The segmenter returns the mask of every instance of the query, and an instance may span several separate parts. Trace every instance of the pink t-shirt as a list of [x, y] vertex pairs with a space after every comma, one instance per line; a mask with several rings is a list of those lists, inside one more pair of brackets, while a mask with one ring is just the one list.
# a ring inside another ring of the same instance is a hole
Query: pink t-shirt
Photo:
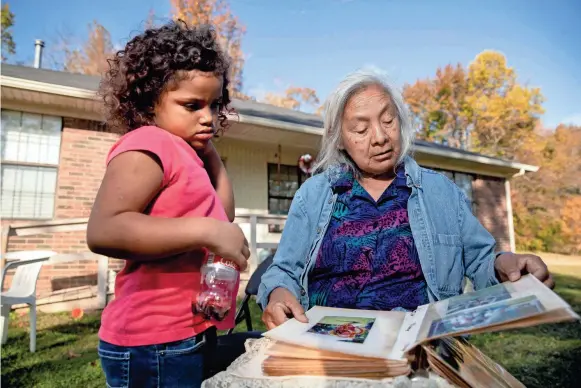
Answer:
[[[126, 260], [124, 269], [117, 274], [115, 285], [115, 298], [103, 311], [99, 336], [102, 340], [120, 346], [137, 346], [158, 344], [186, 339], [202, 332], [213, 325], [222, 330], [233, 327], [236, 304], [235, 297], [229, 314], [223, 322], [208, 321], [192, 312], [192, 301], [200, 288], [200, 267], [208, 251], [203, 250], [190, 252], [157, 260], [138, 259]], [[148, 126], [134, 130], [121, 137], [111, 149], [107, 159], [107, 164], [119, 154], [129, 151], [146, 151], [156, 155], [161, 162], [164, 174], [163, 188], [157, 198], [148, 207], [147, 213], [154, 217], [176, 218], [181, 217], [208, 217], [228, 221], [227, 216], [201, 160], [194, 149], [182, 139], [158, 127]]]

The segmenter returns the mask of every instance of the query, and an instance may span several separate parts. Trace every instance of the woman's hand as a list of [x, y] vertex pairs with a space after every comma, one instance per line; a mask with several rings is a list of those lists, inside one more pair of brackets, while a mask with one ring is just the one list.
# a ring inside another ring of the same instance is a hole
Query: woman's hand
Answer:
[[556, 286], [547, 267], [540, 257], [530, 254], [525, 254], [503, 253], [496, 258], [495, 265], [495, 271], [496, 269], [498, 279], [502, 282], [508, 281], [509, 280], [513, 282], [518, 280], [523, 275], [530, 273], [542, 282], [548, 287], [552, 289]]
[[293, 317], [299, 321], [304, 323], [308, 323], [308, 319], [305, 314], [302, 306], [292, 294], [291, 292], [284, 288], [280, 287], [273, 290], [270, 295], [268, 304], [262, 316], [262, 320], [266, 325], [268, 330], [271, 330]]

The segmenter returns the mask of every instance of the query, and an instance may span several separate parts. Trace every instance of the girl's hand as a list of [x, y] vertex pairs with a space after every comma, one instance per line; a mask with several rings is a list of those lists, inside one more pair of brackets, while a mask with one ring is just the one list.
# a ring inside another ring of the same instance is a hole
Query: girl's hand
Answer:
[[219, 223], [215, 229], [211, 243], [208, 249], [220, 257], [234, 261], [239, 266], [241, 271], [245, 270], [247, 267], [247, 261], [250, 255], [249, 246], [247, 239], [239, 226], [233, 223], [222, 221], [216, 221]]

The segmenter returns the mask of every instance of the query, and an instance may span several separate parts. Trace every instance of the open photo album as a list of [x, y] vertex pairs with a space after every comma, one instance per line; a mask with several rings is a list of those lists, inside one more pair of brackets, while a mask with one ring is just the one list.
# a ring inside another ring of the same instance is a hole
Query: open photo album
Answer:
[[375, 377], [395, 376], [409, 373], [411, 362], [418, 349], [424, 346], [424, 352], [430, 353], [432, 362], [440, 366], [444, 365], [426, 345], [435, 343], [434, 340], [478, 333], [504, 330], [581, 319], [566, 302], [532, 275], [526, 275], [516, 282], [507, 282], [474, 292], [464, 294], [437, 302], [421, 306], [412, 312], [356, 310], [315, 306], [306, 312], [309, 322], [305, 324], [293, 319], [263, 334], [276, 342], [267, 352], [268, 356], [263, 364], [264, 373], [269, 375], [294, 374], [299, 373], [353, 375]]

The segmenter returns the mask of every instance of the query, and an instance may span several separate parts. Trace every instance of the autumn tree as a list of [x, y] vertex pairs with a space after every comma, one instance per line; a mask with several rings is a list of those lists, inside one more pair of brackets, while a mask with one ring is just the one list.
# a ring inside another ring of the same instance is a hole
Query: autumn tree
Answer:
[[519, 84], [516, 80], [516, 74], [513, 68], [509, 67], [503, 54], [493, 51], [484, 51], [478, 55], [468, 68], [466, 101], [469, 108], [468, 120], [473, 126], [473, 150], [487, 154], [512, 159], [515, 155], [516, 151], [522, 147], [524, 141], [532, 135], [540, 116], [544, 111], [542, 107], [543, 97], [539, 88], [530, 88]]
[[8, 3], [4, 3], [1, 8], [1, 49], [2, 51], [1, 56], [1, 60], [5, 61], [9, 55], [15, 54], [15, 50], [16, 46], [13, 40], [11, 29], [14, 23], [14, 14], [10, 11]]
[[444, 143], [454, 147], [463, 147], [489, 155], [516, 160], [541, 167], [538, 172], [525, 175], [512, 181], [513, 212], [517, 245], [519, 249], [568, 253], [580, 252], [579, 239], [581, 228], [579, 216], [581, 209], [581, 164], [581, 128], [561, 125], [555, 129], [543, 129], [540, 124], [543, 97], [539, 89], [519, 84], [515, 70], [508, 65], [505, 56], [495, 51], [484, 51], [465, 69], [460, 65], [437, 69], [435, 77], [418, 81], [404, 87], [404, 97], [410, 108], [420, 138]]
[[223, 48], [230, 57], [232, 61], [230, 72], [230, 90], [234, 98], [249, 98], [242, 93], [243, 77], [244, 55], [242, 49], [242, 39], [245, 33], [245, 27], [232, 12], [226, 0], [170, 0], [172, 7], [172, 14], [174, 19], [180, 19], [184, 21], [189, 25], [212, 24], [216, 29], [220, 43]]
[[526, 87], [517, 83], [515, 70], [509, 67], [503, 54], [492, 51], [484, 51], [478, 55], [465, 71], [461, 65], [453, 66], [449, 65], [436, 71], [436, 76], [432, 79], [421, 80], [412, 85], [404, 85], [404, 97], [409, 106], [419, 131], [419, 137], [427, 140], [444, 142], [451, 146], [466, 148], [490, 155], [512, 159], [524, 140], [531, 136], [543, 110], [541, 105], [544, 100], [539, 89]]
[[314, 89], [302, 87], [290, 87], [285, 91], [284, 95], [269, 93], [265, 96], [265, 102], [272, 105], [294, 110], [299, 110], [306, 105], [316, 109], [320, 104], [320, 102]]
[[581, 253], [581, 195], [579, 195], [568, 198], [565, 202], [561, 210], [561, 227], [563, 234], [563, 236], [570, 249], [570, 253]]
[[88, 37], [83, 43], [80, 48], [70, 48], [70, 44], [65, 40], [63, 41], [64, 51], [64, 62], [63, 66], [65, 71], [76, 73], [81, 73], [91, 75], [101, 75], [108, 67], [107, 60], [113, 56], [115, 51], [110, 34], [107, 29], [96, 21], [93, 21], [88, 27]]
[[516, 158], [520, 161], [540, 167], [539, 171], [514, 179], [512, 185], [514, 222], [517, 245], [520, 249], [566, 253], [580, 252], [578, 236], [581, 229], [578, 215], [580, 211], [578, 207], [581, 196], [581, 179], [575, 179], [581, 176], [581, 127], [560, 125], [554, 130], [536, 128], [534, 135], [524, 140], [523, 145], [517, 152]]
[[435, 79], [418, 80], [414, 85], [407, 85], [404, 89], [404, 98], [408, 104], [420, 136], [424, 140], [444, 143], [454, 147], [466, 148], [468, 125], [467, 118], [469, 114], [467, 110], [466, 99], [467, 88], [465, 71], [460, 64], [456, 66], [448, 65], [443, 68], [437, 68]]
[[[171, 0], [173, 18], [183, 20], [189, 25], [211, 24], [215, 27], [222, 46], [231, 59], [232, 63], [230, 71], [230, 90], [234, 98], [249, 100], [253, 98], [242, 93], [243, 81], [244, 54], [242, 50], [242, 41], [246, 28], [233, 13], [230, 8], [227, 0]], [[283, 96], [271, 93], [266, 96], [267, 102], [275, 105], [298, 110], [303, 105], [318, 105], [319, 101], [314, 90], [308, 88], [290, 87]]]

